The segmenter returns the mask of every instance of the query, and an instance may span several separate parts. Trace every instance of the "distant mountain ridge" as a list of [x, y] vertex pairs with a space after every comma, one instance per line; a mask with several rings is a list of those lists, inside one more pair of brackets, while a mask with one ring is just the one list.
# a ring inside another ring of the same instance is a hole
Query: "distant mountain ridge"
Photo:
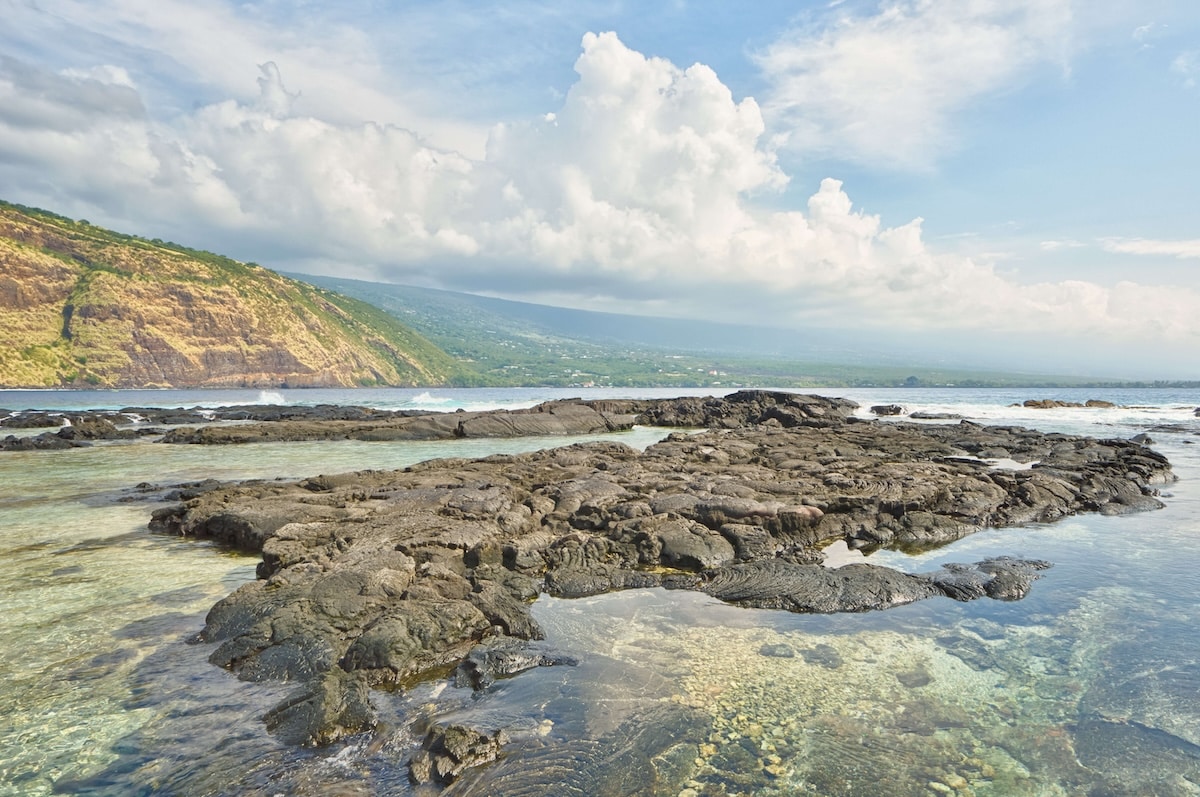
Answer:
[[474, 327], [501, 327], [505, 335], [517, 338], [557, 338], [600, 345], [651, 345], [660, 349], [676, 348], [682, 351], [779, 356], [855, 356], [844, 346], [796, 339], [794, 334], [781, 329], [738, 324], [643, 316], [551, 306], [450, 291], [317, 275], [284, 272], [290, 277], [367, 301], [409, 322], [446, 348], [464, 340], [459, 324], [468, 318]]
[[850, 386], [950, 386], [973, 387], [1022, 386], [1102, 386], [1147, 384], [1075, 374], [1031, 373], [1023, 368], [1020, 347], [1006, 348], [1011, 336], [998, 337], [989, 352], [968, 341], [949, 338], [936, 332], [915, 333], [867, 328], [824, 328], [788, 329], [704, 320], [651, 317], [549, 306], [437, 289], [295, 273], [293, 278], [372, 303], [424, 335], [475, 371], [478, 385], [513, 385], [691, 387], [765, 386], [803, 388]]
[[0, 387], [233, 387], [397, 385], [441, 385], [461, 381], [463, 371], [455, 359], [375, 306], [285, 277], [262, 267], [160, 241], [126, 235], [36, 209], [0, 202]]

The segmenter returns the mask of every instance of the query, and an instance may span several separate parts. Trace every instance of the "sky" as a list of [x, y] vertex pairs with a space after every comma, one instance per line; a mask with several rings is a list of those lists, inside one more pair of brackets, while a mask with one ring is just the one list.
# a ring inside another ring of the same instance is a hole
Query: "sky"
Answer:
[[388, 3], [381, 0], [0, 0], [0, 198], [285, 270], [433, 287], [587, 309], [767, 325], [798, 335], [874, 334], [884, 344], [991, 367], [1135, 378], [1200, 378], [1200, 4], [1192, 0], [760, 0], [754, 3], [485, 0]]

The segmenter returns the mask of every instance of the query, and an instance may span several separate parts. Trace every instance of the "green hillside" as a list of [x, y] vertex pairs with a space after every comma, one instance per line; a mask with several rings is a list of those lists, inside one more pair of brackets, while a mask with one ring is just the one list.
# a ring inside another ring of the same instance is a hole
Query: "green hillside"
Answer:
[[874, 334], [823, 330], [793, 331], [713, 322], [646, 317], [561, 308], [425, 288], [292, 273], [295, 278], [375, 304], [478, 371], [479, 384], [496, 385], [706, 387], [763, 386], [806, 388], [868, 386], [1086, 386], [1116, 384], [1109, 380], [986, 369], [951, 362], [937, 363], [899, 349], [885, 351]]
[[126, 235], [36, 209], [0, 202], [0, 387], [143, 387], [439, 385], [471, 381], [460, 364], [430, 341], [372, 305], [281, 276], [265, 268], [167, 242]]

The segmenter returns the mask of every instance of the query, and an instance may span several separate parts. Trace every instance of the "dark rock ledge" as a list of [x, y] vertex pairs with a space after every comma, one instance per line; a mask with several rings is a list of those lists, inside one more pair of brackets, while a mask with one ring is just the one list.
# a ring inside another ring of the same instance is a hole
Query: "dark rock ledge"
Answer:
[[[633, 415], [641, 422], [710, 427], [700, 434], [674, 434], [643, 452], [612, 442], [581, 444], [527, 454], [436, 460], [397, 471], [318, 476], [295, 482], [252, 482], [182, 492], [183, 502], [155, 511], [150, 527], [159, 532], [211, 538], [261, 552], [260, 580], [243, 586], [212, 608], [198, 640], [217, 644], [210, 660], [248, 680], [293, 680], [304, 685], [269, 714], [268, 725], [295, 743], [326, 743], [373, 725], [369, 688], [401, 686], [461, 666], [458, 682], [478, 687], [527, 667], [570, 662], [534, 646], [525, 654], [511, 641], [542, 638], [528, 605], [541, 592], [576, 597], [625, 588], [657, 586], [699, 590], [734, 604], [806, 612], [865, 611], [933, 597], [1020, 599], [1047, 563], [1001, 558], [914, 575], [864, 563], [829, 570], [820, 566], [820, 545], [841, 538], [853, 546], [934, 545], [985, 527], [1054, 520], [1078, 512], [1121, 513], [1160, 507], [1153, 485], [1173, 479], [1166, 458], [1139, 443], [1042, 433], [1022, 428], [855, 420], [850, 401], [749, 391], [721, 399], [686, 399], [652, 402], [593, 402], [579, 405], [606, 417]], [[988, 468], [984, 457], [1038, 463], [1024, 471]], [[476, 739], [487, 756], [493, 741]]]

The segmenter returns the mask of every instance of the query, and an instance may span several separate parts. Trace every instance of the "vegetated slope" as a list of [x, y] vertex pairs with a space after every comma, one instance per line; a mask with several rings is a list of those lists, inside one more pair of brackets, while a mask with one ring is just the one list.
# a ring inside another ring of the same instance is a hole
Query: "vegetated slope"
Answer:
[[446, 353], [374, 306], [286, 278], [262, 267], [160, 241], [129, 236], [39, 210], [0, 202], [0, 385], [7, 387], [226, 387], [400, 385], [438, 385], [461, 380], [461, 367]]
[[410, 286], [292, 273], [294, 278], [370, 302], [388, 312], [475, 368], [480, 384], [513, 385], [704, 387], [769, 386], [798, 388], [913, 385], [1022, 386], [1086, 384], [1094, 380], [982, 369], [975, 361], [959, 362], [942, 357], [935, 347], [908, 346], [869, 330], [788, 330], [706, 321], [645, 317], [555, 307]]
[[[808, 385], [817, 383], [795, 361], [798, 355], [806, 355], [805, 360], [843, 362], [854, 359], [854, 353], [826, 351], [778, 330], [688, 320], [633, 316], [539, 305], [447, 291], [313, 275], [291, 274], [294, 278], [370, 302], [422, 333], [447, 351], [475, 367], [482, 385], [591, 385], [639, 386]], [[837, 382], [825, 372], [822, 383]]]
[[[597, 347], [612, 350], [631, 345], [692, 352], [791, 356], [835, 353], [835, 349], [811, 341], [797, 340], [783, 330], [735, 324], [621, 314], [557, 307], [420, 287], [302, 274], [288, 276], [368, 301], [396, 315], [448, 349], [453, 344], [480, 346], [476, 334], [464, 334], [467, 329], [474, 333], [486, 329], [491, 340], [499, 339], [519, 348], [523, 340], [539, 346], [546, 342]], [[849, 353], [838, 348], [837, 354]]]

